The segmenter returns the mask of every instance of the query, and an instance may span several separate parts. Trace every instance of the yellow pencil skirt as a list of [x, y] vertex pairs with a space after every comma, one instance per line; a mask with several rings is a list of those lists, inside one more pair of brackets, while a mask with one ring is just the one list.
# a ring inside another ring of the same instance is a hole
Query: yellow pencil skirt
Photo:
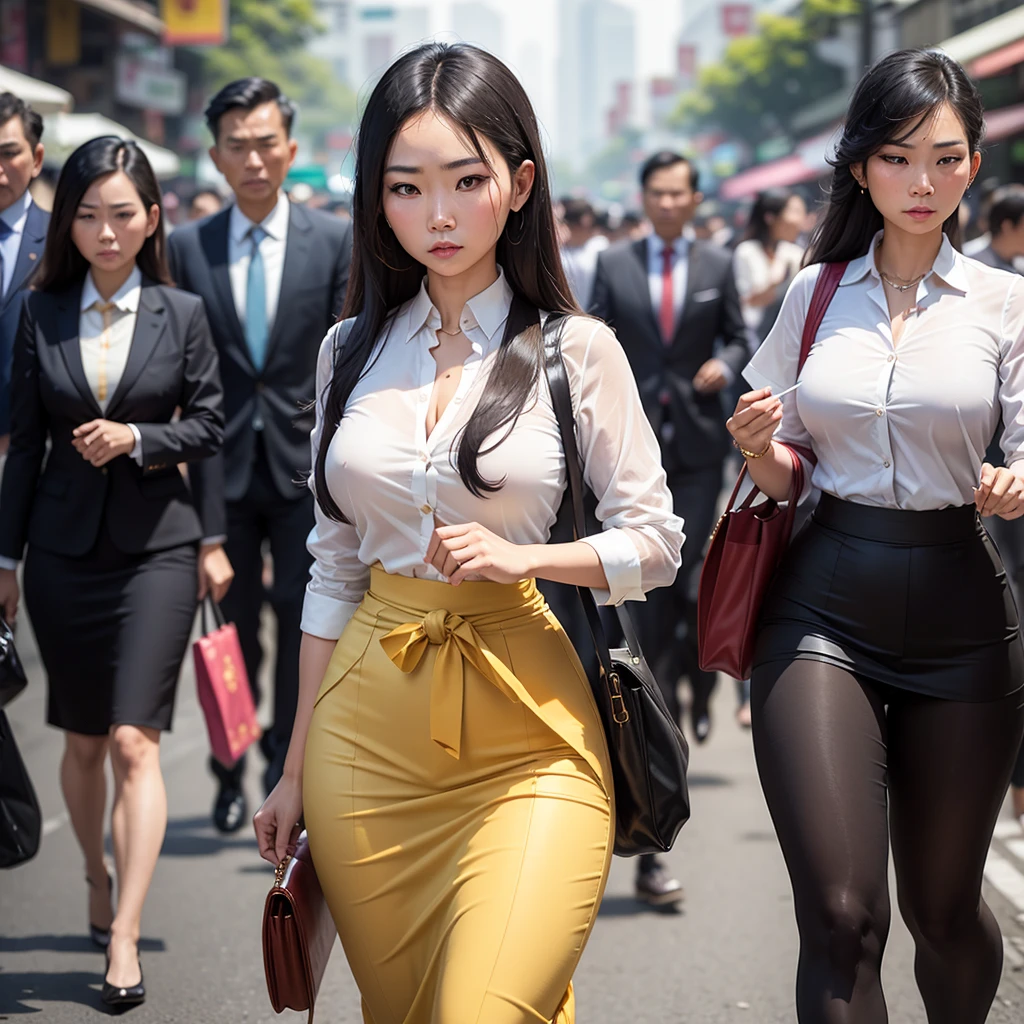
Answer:
[[460, 586], [396, 576], [374, 568], [369, 591], [339, 641], [318, 695], [305, 749], [304, 812], [314, 863], [362, 998], [366, 1024], [573, 1024], [575, 1018], [571, 979], [597, 914], [607, 877], [613, 841], [612, 783], [607, 748], [598, 712], [575, 651], [532, 581], [509, 585], [470, 581]]

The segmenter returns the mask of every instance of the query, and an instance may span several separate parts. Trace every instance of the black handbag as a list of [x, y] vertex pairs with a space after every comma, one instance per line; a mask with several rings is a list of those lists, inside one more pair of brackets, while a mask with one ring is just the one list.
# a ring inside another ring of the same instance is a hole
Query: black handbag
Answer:
[[12, 868], [31, 859], [38, 850], [41, 834], [42, 818], [38, 800], [17, 746], [5, 712], [0, 709], [0, 868]]
[[[668, 851], [691, 813], [687, 782], [688, 744], [666, 706], [659, 687], [644, 658], [629, 614], [622, 605], [615, 609], [626, 647], [610, 650], [594, 596], [590, 588], [577, 588], [598, 658], [598, 678], [591, 683], [607, 737], [613, 775], [616, 810], [614, 853], [623, 857]], [[569, 383], [561, 353], [560, 337], [566, 317], [550, 315], [543, 329], [545, 369], [565, 455], [568, 485], [565, 498], [571, 503], [574, 538], [585, 537], [584, 488]]]
[[5, 707], [24, 690], [27, 684], [27, 677], [15, 647], [13, 631], [6, 621], [0, 616], [0, 709]]

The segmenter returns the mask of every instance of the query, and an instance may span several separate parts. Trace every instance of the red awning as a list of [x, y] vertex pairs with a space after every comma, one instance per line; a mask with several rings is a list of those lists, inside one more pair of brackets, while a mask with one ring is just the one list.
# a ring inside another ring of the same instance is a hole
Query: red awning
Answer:
[[815, 179], [828, 169], [819, 166], [809, 167], [799, 155], [794, 154], [749, 169], [731, 177], [722, 184], [718, 192], [722, 199], [731, 200], [752, 196], [766, 189], [786, 187]]
[[1007, 138], [1024, 130], [1024, 103], [1014, 106], [987, 112], [986, 117], [986, 141], [993, 142]]
[[985, 78], [994, 76], [1024, 62], [1024, 38], [1018, 40], [978, 58], [970, 64], [968, 70], [973, 78]]

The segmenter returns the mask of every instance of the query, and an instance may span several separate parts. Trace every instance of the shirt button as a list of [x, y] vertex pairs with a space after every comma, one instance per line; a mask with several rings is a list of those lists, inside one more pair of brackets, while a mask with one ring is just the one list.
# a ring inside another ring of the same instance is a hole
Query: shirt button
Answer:
[[425, 504], [419, 507], [420, 512], [425, 515], [430, 514], [433, 510], [429, 504]]
[[886, 460], [885, 460], [883, 464], [885, 468], [889, 468], [890, 466], [890, 461]]
[[425, 464], [428, 460], [428, 455], [424, 452], [419, 452], [419, 460]]
[[896, 357], [892, 354], [890, 354], [887, 358], [887, 362], [891, 363], [895, 361]]
[[879, 408], [880, 409], [876, 409], [876, 416], [882, 417], [884, 413], [883, 409]]

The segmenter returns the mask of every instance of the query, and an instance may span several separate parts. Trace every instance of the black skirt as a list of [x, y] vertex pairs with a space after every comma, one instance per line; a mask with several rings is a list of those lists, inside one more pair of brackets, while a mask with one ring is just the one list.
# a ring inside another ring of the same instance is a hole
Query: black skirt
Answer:
[[48, 680], [48, 723], [61, 729], [87, 735], [105, 735], [112, 726], [130, 724], [168, 731], [172, 719], [179, 672], [189, 641], [197, 604], [197, 546], [192, 544], [136, 556], [119, 551], [103, 526], [95, 548], [83, 558], [71, 558], [29, 545], [24, 568], [24, 597]]
[[782, 660], [809, 659], [828, 662], [880, 684], [942, 698], [973, 702], [997, 700], [1024, 686], [1024, 658], [1017, 614], [1002, 563], [973, 505], [920, 512], [863, 506], [824, 495], [804, 531], [795, 539], [785, 557], [763, 606], [754, 658], [755, 666]]

